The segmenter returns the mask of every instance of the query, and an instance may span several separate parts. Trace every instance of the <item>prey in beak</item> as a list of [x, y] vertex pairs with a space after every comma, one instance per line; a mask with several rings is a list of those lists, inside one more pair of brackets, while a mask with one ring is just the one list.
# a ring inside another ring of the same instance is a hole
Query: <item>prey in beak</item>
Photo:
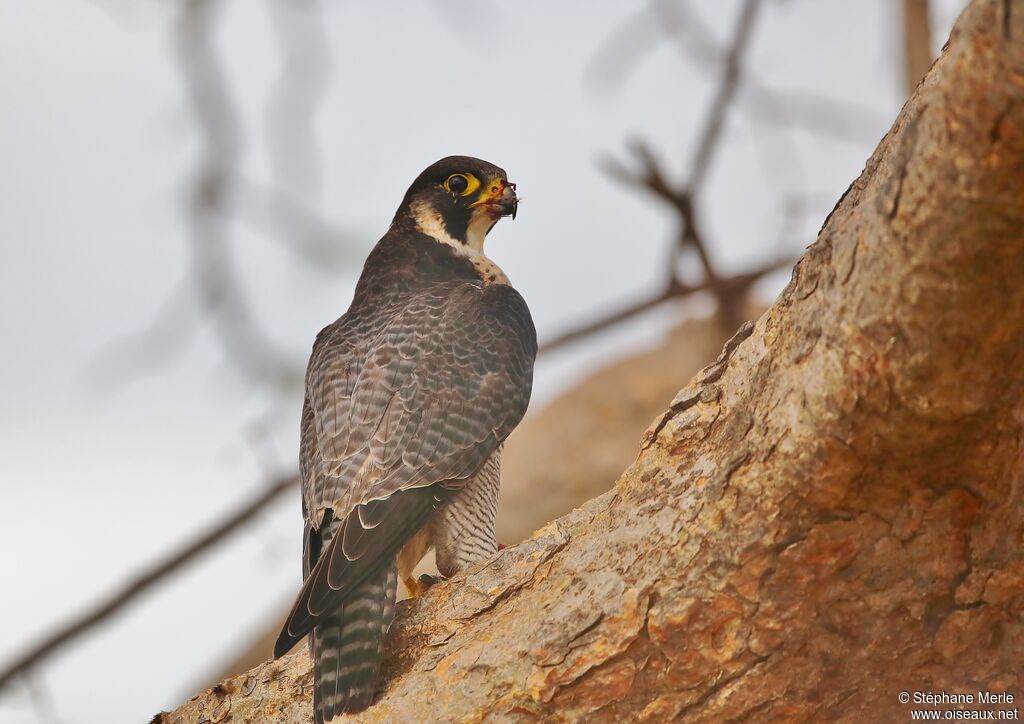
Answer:
[[482, 161], [468, 157], [448, 157], [429, 168], [411, 187], [396, 218], [400, 221], [403, 216], [411, 217], [419, 231], [458, 250], [482, 253], [486, 236], [502, 217], [516, 217], [519, 201], [516, 191], [516, 184], [510, 182], [502, 169]]
[[519, 200], [516, 193], [516, 184], [499, 178], [482, 188], [478, 200], [468, 206], [472, 209], [482, 208], [484, 212], [493, 217], [495, 221], [499, 218], [509, 216], [515, 220]]

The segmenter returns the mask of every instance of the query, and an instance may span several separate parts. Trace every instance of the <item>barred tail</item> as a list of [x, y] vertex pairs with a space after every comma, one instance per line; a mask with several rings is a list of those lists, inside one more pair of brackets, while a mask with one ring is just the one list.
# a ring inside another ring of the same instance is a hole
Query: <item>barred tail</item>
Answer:
[[361, 711], [371, 705], [377, 687], [384, 637], [394, 615], [397, 584], [397, 565], [393, 562], [373, 573], [353, 590], [338, 608], [323, 618], [310, 637], [311, 654], [314, 662], [314, 721], [318, 724], [326, 724], [342, 714]]

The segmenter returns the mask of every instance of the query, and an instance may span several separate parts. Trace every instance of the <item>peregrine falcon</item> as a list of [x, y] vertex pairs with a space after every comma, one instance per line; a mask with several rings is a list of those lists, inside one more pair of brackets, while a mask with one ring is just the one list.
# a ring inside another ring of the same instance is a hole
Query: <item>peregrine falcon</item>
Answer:
[[483, 253], [484, 238], [500, 218], [517, 214], [516, 187], [501, 168], [475, 158], [453, 155], [428, 166], [409, 187], [390, 226], [367, 258], [349, 310], [317, 336], [308, 365], [301, 425], [300, 462], [304, 515], [303, 586], [275, 646], [275, 658], [283, 655], [308, 633], [314, 668], [314, 719], [319, 723], [369, 707], [377, 687], [383, 639], [393, 617], [399, 577], [414, 593], [419, 585], [411, 571], [430, 548], [435, 549], [438, 571], [446, 577], [496, 552], [494, 528], [502, 443], [525, 414], [531, 393], [537, 336], [528, 307], [500, 268]]

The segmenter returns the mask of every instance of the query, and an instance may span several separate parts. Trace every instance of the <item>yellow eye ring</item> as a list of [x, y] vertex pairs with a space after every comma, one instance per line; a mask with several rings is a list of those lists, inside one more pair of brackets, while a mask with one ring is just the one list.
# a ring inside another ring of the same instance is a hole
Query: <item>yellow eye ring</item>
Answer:
[[480, 182], [474, 175], [466, 173], [457, 173], [449, 176], [445, 181], [443, 185], [446, 191], [457, 196], [468, 196], [480, 187]]

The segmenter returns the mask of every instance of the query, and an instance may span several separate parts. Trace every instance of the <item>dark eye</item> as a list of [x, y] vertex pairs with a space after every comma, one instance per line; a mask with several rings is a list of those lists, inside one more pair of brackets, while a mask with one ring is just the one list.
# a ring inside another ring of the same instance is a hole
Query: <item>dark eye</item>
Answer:
[[448, 189], [453, 193], [460, 195], [466, 192], [469, 185], [469, 183], [466, 177], [459, 174], [448, 177], [447, 184]]

